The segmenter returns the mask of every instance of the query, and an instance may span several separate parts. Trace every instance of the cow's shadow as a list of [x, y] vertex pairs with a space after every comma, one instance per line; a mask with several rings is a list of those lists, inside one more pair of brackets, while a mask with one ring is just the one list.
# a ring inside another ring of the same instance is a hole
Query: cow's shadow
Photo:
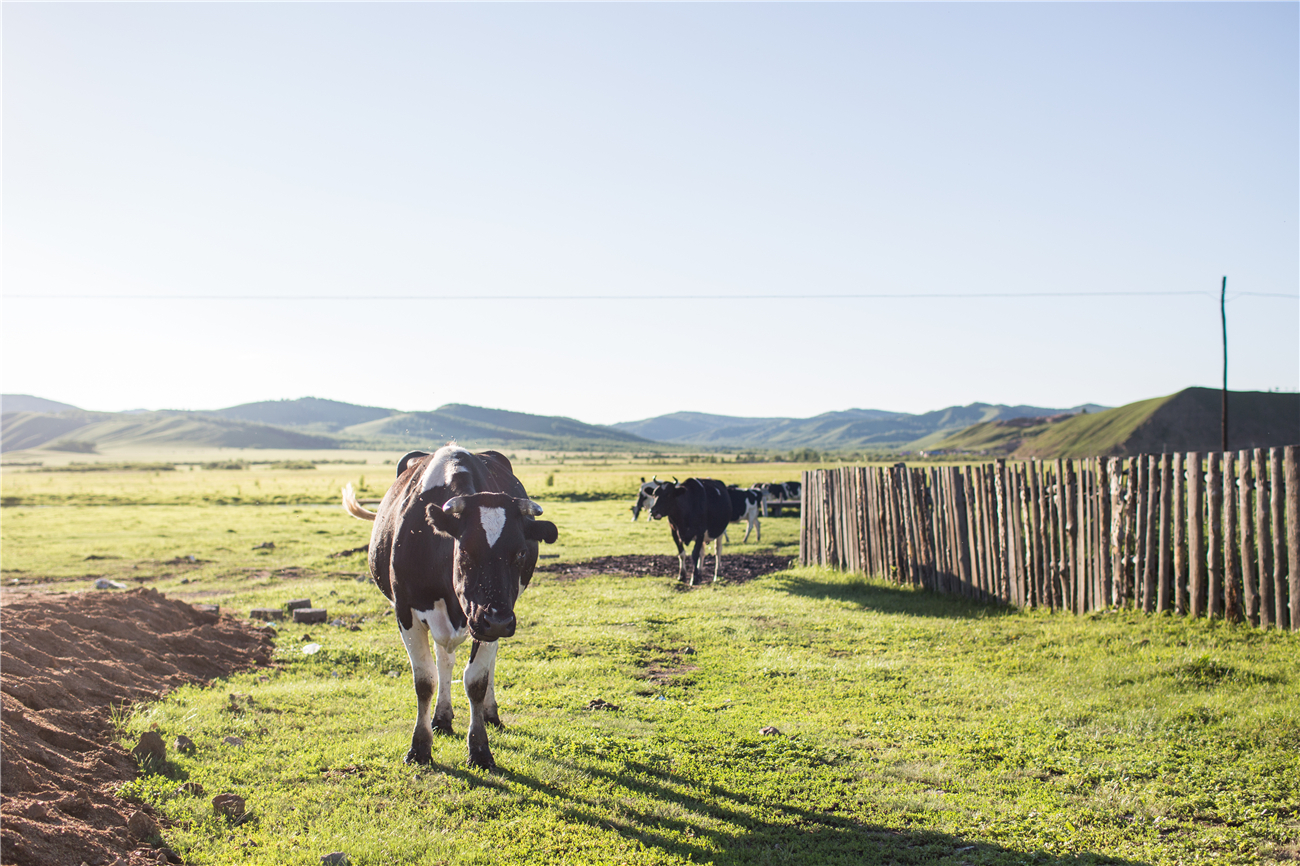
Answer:
[[773, 584], [774, 589], [801, 597], [845, 603], [885, 613], [896, 613], [919, 617], [974, 619], [1018, 615], [1020, 609], [994, 601], [985, 601], [948, 593], [941, 593], [912, 587], [894, 586], [863, 582], [858, 583], [822, 582], [803, 576], [786, 574], [777, 576]]
[[[438, 770], [474, 786], [492, 787], [505, 792], [518, 785], [546, 798], [568, 823], [584, 824], [601, 833], [611, 832], [685, 862], [725, 864], [807, 863], [898, 864], [945, 864], [959, 866], [989, 862], [1010, 862], [1068, 866], [1090, 864], [1145, 865], [1141, 862], [1096, 853], [1056, 854], [1042, 850], [1025, 851], [926, 829], [897, 829], [854, 819], [832, 811], [807, 808], [732, 790], [721, 784], [688, 779], [652, 765], [628, 760], [621, 771], [611, 771], [593, 762], [570, 758], [565, 762], [587, 775], [640, 797], [624, 797], [617, 803], [617, 816], [610, 816], [610, 800], [599, 801], [570, 790], [564, 791], [536, 776], [501, 768], [490, 774], [440, 766]], [[512, 735], [542, 744], [542, 738], [516, 728]]]

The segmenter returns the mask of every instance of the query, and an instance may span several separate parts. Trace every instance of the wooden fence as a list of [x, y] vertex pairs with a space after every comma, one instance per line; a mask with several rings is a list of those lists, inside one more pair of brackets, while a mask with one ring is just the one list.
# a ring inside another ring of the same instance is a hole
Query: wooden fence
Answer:
[[1300, 630], [1300, 568], [1287, 569], [1300, 561], [1300, 446], [1235, 452], [1144, 455], [1138, 457], [1016, 462], [956, 467], [851, 467], [803, 472], [800, 564], [833, 566], [976, 599], [1083, 613], [1117, 606], [1244, 621], [1260, 626]]

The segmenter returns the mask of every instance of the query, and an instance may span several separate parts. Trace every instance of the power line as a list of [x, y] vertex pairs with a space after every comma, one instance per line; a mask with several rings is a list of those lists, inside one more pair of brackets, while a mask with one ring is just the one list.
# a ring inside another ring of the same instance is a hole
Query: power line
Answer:
[[[642, 294], [620, 295], [377, 295], [180, 295], [156, 294], [7, 294], [0, 297], [9, 300], [216, 301], [515, 301], [644, 301], [753, 300], [830, 300], [997, 299], [1027, 299], [1052, 298], [1213, 296], [1213, 292], [1195, 291], [1134, 292], [1109, 291], [1104, 292], [948, 293], [750, 294]], [[1232, 298], [1245, 296], [1296, 299], [1300, 296], [1284, 293], [1254, 292], [1236, 292]]]

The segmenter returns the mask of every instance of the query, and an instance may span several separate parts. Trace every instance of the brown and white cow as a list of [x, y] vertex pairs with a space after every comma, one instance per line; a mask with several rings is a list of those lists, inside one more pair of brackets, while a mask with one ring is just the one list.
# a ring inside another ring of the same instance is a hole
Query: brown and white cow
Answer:
[[[472, 643], [463, 679], [471, 710], [468, 738], [469, 766], [488, 770], [496, 767], [487, 739], [486, 724], [501, 725], [494, 690], [494, 669], [498, 640], [515, 634], [514, 602], [530, 581], [538, 556], [538, 542], [554, 543], [558, 534], [554, 523], [534, 519], [543, 509], [529, 498], [505, 456], [493, 451], [474, 454], [451, 443], [434, 453], [412, 452], [399, 462], [398, 477], [374, 513], [359, 505], [349, 483], [343, 492], [343, 506], [353, 516], [374, 522], [369, 550], [369, 565], [373, 580], [394, 606], [399, 631], [411, 662], [418, 710], [407, 763], [430, 764], [433, 732], [453, 733], [450, 689], [456, 649], [468, 639]], [[436, 706], [430, 715], [437, 675]]]

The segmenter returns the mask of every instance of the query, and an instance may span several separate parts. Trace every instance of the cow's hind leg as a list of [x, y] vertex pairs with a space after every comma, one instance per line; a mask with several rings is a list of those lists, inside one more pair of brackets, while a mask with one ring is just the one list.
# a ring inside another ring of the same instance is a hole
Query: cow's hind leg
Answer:
[[706, 543], [705, 536], [701, 535], [695, 541], [691, 552], [692, 568], [690, 585], [695, 586], [700, 584], [700, 571], [704, 555], [704, 550]]
[[492, 683], [498, 646], [497, 642], [476, 642], [472, 644], [470, 661], [464, 672], [464, 685], [470, 704], [470, 725], [467, 739], [470, 767], [487, 770], [495, 769], [496, 765], [489, 746], [486, 727], [490, 699], [491, 715], [496, 716], [495, 700], [492, 694]]
[[723, 540], [721, 537], [715, 540], [715, 571], [714, 573], [713, 582], [716, 583], [720, 568], [721, 553], [723, 545]]
[[455, 660], [455, 650], [436, 642], [434, 647], [436, 655], [438, 682], [437, 698], [432, 721], [433, 732], [446, 735], [454, 735], [453, 720], [454, 715], [451, 702], [451, 684]]
[[433, 698], [435, 667], [429, 644], [429, 634], [427, 626], [417, 619], [413, 621], [410, 629], [403, 628], [399, 623], [399, 630], [410, 660], [417, 700], [417, 717], [410, 748], [405, 759], [406, 763], [427, 764], [432, 762], [431, 753], [432, 734], [430, 714], [430, 707]]

